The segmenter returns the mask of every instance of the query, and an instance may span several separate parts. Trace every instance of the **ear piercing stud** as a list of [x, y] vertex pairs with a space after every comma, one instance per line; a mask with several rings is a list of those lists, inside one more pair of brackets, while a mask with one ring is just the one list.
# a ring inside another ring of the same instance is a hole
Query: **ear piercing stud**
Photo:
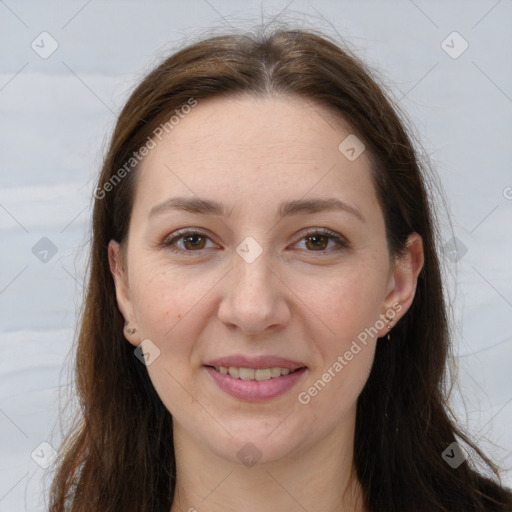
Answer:
[[[390, 336], [390, 332], [389, 331], [386, 337], [389, 342], [391, 340]], [[387, 327], [388, 330], [390, 331], [392, 327], [392, 325], [390, 324], [388, 324]], [[392, 321], [390, 319], [386, 318], [388, 321]]]

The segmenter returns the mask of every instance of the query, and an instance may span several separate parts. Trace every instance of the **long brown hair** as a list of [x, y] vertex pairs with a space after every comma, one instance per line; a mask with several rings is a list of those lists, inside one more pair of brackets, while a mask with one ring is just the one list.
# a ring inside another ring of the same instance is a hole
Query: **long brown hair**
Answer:
[[[120, 114], [105, 157], [95, 193], [88, 281], [78, 334], [75, 375], [80, 408], [75, 423], [62, 446], [50, 492], [50, 512], [170, 511], [176, 480], [171, 418], [152, 385], [145, 366], [135, 357], [133, 348], [123, 336], [123, 318], [117, 306], [114, 285], [107, 256], [107, 245], [112, 238], [122, 243], [126, 239], [136, 183], [137, 167], [134, 154], [155, 137], [155, 131], [187, 104], [205, 98], [240, 94], [263, 95], [298, 95], [321, 103], [346, 120], [371, 154], [373, 178], [385, 222], [390, 255], [400, 255], [409, 234], [416, 231], [423, 238], [425, 263], [411, 307], [393, 330], [391, 343], [378, 343], [371, 374], [358, 400], [354, 462], [368, 511], [377, 512], [445, 511], [454, 512], [512, 510], [512, 494], [500, 484], [497, 468], [453, 421], [448, 409], [445, 373], [450, 347], [448, 321], [438, 254], [439, 238], [424, 176], [425, 169], [400, 110], [370, 70], [344, 45], [314, 31], [276, 29], [249, 34], [230, 33], [206, 38], [177, 51], [146, 76], [131, 95]], [[455, 441], [463, 443], [496, 476], [491, 479], [478, 471], [475, 464], [465, 461], [454, 470], [441, 455]]]

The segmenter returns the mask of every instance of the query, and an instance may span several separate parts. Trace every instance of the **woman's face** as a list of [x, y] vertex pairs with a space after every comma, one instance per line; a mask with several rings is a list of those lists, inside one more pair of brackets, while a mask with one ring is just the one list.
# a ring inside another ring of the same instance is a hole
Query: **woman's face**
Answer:
[[[411, 303], [422, 262], [420, 237], [411, 235], [409, 254], [394, 266], [387, 249], [384, 220], [371, 179], [369, 157], [353, 136], [348, 126], [343, 127], [326, 108], [299, 98], [256, 98], [246, 97], [201, 100], [145, 158], [139, 172], [127, 244], [115, 276], [118, 305], [135, 334], [124, 334], [135, 347], [142, 343], [148, 358], [147, 371], [158, 394], [173, 417], [174, 429], [221, 457], [238, 463], [240, 449], [264, 462], [300, 454], [326, 438], [334, 439], [353, 428], [357, 399], [369, 375], [377, 341], [403, 315]], [[109, 257], [114, 270], [118, 243], [110, 242]], [[298, 370], [289, 374], [279, 369]]]

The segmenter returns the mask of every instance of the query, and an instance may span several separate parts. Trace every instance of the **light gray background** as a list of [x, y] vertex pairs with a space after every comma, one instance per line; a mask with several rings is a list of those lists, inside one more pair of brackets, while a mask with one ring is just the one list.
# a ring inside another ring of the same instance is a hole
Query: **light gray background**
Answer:
[[[452, 325], [463, 401], [456, 390], [452, 407], [481, 447], [503, 467], [512, 467], [512, 378], [510, 374], [512, 355], [512, 238], [512, 137], [512, 3], [507, 0], [450, 2], [388, 1], [243, 2], [212, 0], [188, 0], [184, 2], [137, 2], [103, 1], [61, 2], [0, 0], [0, 302], [0, 511], [44, 510], [44, 471], [30, 456], [42, 441], [58, 447], [59, 433], [52, 430], [58, 417], [59, 399], [65, 401], [70, 375], [64, 363], [72, 345], [76, 308], [80, 305], [93, 182], [100, 165], [106, 138], [127, 95], [138, 79], [185, 38], [197, 36], [211, 28], [251, 27], [282, 12], [280, 19], [313, 26], [335, 36], [339, 33], [379, 72], [414, 123], [422, 143], [439, 174], [447, 199], [454, 232], [442, 216], [443, 242], [449, 244], [454, 234], [459, 242], [458, 263], [452, 255], [443, 257], [453, 311]], [[48, 237], [58, 250], [45, 264], [31, 250], [42, 237]], [[50, 49], [50, 40], [39, 34], [46, 30], [59, 45], [56, 51], [44, 60], [30, 47], [34, 40], [41, 52]], [[33, 454], [44, 460], [51, 451], [45, 444]], [[463, 48], [464, 41], [451, 34], [456, 30], [470, 46], [457, 58], [451, 58]], [[504, 474], [507, 485], [512, 485], [512, 472]]]

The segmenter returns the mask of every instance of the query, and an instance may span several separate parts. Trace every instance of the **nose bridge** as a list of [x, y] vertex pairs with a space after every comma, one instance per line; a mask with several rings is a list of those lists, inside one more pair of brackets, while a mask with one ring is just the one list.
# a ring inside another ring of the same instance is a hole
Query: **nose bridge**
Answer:
[[275, 284], [272, 273], [269, 267], [269, 251], [258, 248], [253, 245], [249, 242], [244, 242], [237, 247], [232, 275], [231, 291], [241, 305], [245, 302], [259, 303], [268, 302], [273, 297]]
[[230, 273], [230, 279], [225, 291], [219, 311], [219, 318], [226, 324], [236, 325], [245, 332], [258, 332], [271, 325], [284, 323], [288, 317], [288, 313], [280, 282], [276, 277], [270, 267], [270, 252], [250, 236], [240, 243], [233, 255], [234, 261], [234, 267]]

